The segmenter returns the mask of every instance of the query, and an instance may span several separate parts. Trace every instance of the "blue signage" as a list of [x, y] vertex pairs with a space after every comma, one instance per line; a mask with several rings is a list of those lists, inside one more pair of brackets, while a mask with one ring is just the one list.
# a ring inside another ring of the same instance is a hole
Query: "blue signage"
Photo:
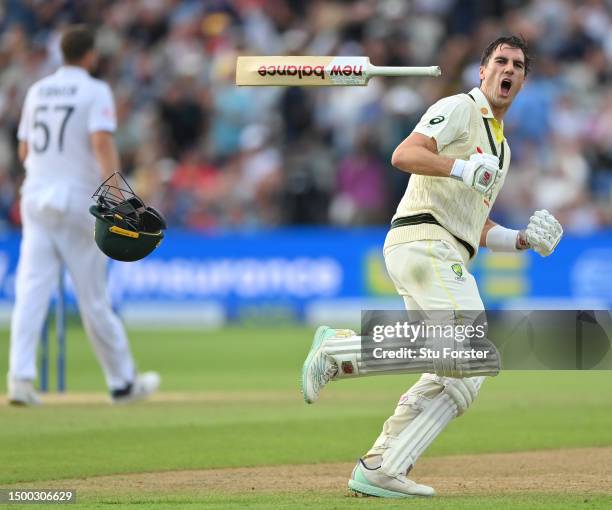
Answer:
[[[207, 234], [170, 230], [160, 247], [146, 259], [132, 263], [112, 262], [109, 267], [109, 288], [114, 302], [119, 308], [129, 303], [182, 303], [215, 302], [224, 308], [229, 318], [240, 318], [244, 310], [273, 310], [279, 307], [291, 311], [293, 318], [302, 318], [305, 306], [316, 301], [350, 298], [371, 298], [393, 296], [396, 291], [386, 274], [382, 252], [386, 228], [343, 229], [327, 228], [294, 228], [240, 233]], [[585, 237], [565, 236], [554, 254], [546, 259], [534, 253], [497, 254], [482, 250], [477, 259], [469, 268], [476, 276], [484, 302], [489, 307], [499, 307], [515, 299], [597, 300], [609, 308], [612, 304], [612, 230]], [[15, 270], [18, 258], [20, 234], [9, 233], [0, 238], [0, 301], [10, 303], [14, 297]]]

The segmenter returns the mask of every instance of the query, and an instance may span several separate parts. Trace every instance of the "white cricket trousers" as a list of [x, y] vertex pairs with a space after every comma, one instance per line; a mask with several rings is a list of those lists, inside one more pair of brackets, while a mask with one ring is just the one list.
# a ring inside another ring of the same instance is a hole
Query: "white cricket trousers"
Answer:
[[36, 379], [36, 350], [52, 294], [57, 285], [60, 267], [64, 263], [74, 284], [79, 310], [84, 327], [103, 370], [110, 391], [123, 388], [135, 378], [135, 368], [127, 337], [123, 325], [112, 309], [106, 286], [107, 272], [107, 258], [98, 248], [93, 238], [94, 218], [87, 212], [91, 201], [87, 195], [59, 200], [59, 204], [53, 203], [51, 198], [34, 198], [22, 196], [21, 209], [23, 232], [16, 278], [16, 293], [11, 329], [9, 377], [32, 380]]
[[[385, 261], [388, 272], [398, 292], [403, 298], [407, 310], [426, 312], [431, 311], [483, 311], [484, 307], [474, 277], [468, 272], [464, 260], [457, 247], [444, 240], [424, 240], [404, 243], [388, 247], [385, 251]], [[440, 393], [444, 387], [439, 376], [426, 373], [401, 397], [393, 415], [384, 423], [382, 432], [366, 456], [381, 455], [395, 437], [401, 433], [420, 413], [428, 401]], [[453, 264], [460, 264], [460, 270], [456, 265], [453, 271]]]

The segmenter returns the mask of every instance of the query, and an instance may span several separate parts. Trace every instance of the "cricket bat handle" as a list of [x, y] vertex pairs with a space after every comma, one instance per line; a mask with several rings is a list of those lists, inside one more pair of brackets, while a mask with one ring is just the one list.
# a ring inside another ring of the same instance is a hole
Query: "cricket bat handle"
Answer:
[[381, 66], [375, 66], [370, 64], [367, 69], [368, 76], [425, 76], [436, 77], [441, 75], [441, 70], [439, 66], [419, 67], [403, 67]]

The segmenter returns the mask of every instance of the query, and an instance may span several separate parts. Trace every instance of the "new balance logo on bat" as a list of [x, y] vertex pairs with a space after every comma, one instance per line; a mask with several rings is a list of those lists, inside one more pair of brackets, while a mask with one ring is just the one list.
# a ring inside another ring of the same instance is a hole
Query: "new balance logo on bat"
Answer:
[[363, 65], [356, 66], [358, 65], [346, 65], [342, 66], [338, 65], [334, 65], [329, 72], [330, 76], [337, 76], [341, 75], [348, 76], [363, 76]]
[[[258, 74], [263, 77], [268, 76], [297, 76], [300, 80], [304, 77], [317, 76], [324, 80], [325, 78], [325, 69], [323, 66], [297, 65], [272, 65], [266, 66], [262, 65], [257, 70]], [[363, 65], [346, 65], [333, 65], [328, 70], [329, 76], [363, 76]]]
[[263, 66], [263, 65], [258, 68], [258, 74], [263, 77], [268, 76], [296, 76], [301, 79], [303, 77], [318, 76], [325, 80], [324, 66], [298, 65], [300, 66], [292, 65], [277, 65]]

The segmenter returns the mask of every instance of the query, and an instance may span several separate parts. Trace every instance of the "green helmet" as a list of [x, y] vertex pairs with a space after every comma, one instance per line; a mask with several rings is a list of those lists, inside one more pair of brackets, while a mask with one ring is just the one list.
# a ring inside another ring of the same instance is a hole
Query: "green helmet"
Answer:
[[[96, 217], [94, 233], [96, 243], [103, 253], [113, 259], [121, 261], [134, 261], [142, 259], [153, 251], [161, 242], [164, 236], [164, 231], [167, 227], [166, 222], [162, 215], [155, 209], [146, 205], [133, 191], [125, 179], [119, 173], [115, 173], [101, 184], [92, 197], [96, 199], [96, 203], [89, 208], [90, 213]], [[114, 179], [120, 186], [108, 184]]]

